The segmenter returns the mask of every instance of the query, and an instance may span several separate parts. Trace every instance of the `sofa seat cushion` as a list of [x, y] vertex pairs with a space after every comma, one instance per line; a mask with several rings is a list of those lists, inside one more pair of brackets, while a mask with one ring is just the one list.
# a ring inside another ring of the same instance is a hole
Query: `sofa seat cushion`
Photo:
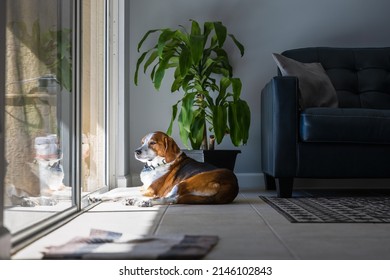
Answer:
[[300, 117], [300, 137], [303, 142], [323, 142], [346, 143], [388, 144], [390, 144], [390, 110], [365, 109], [359, 108], [309, 108], [301, 112]]

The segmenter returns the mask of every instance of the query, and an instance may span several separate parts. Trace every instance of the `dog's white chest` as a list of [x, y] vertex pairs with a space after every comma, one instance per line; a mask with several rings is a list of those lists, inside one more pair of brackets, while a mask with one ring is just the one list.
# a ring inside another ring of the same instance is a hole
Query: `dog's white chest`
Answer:
[[153, 166], [147, 166], [142, 170], [140, 174], [140, 178], [145, 188], [149, 187], [153, 182], [159, 178], [167, 173], [169, 169], [169, 164], [163, 164], [165, 165]]

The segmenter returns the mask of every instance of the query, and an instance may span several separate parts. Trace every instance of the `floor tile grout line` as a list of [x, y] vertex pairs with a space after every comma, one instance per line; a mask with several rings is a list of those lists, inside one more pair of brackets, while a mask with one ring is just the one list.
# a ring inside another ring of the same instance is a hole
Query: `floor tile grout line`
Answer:
[[[248, 203], [251, 207], [263, 221], [273, 234], [286, 249], [291, 256], [295, 259], [298, 260], [300, 259], [289, 246], [285, 243], [281, 237], [271, 225], [260, 212], [252, 203], [248, 202]], [[241, 194], [244, 198], [248, 198], [248, 197], [241, 193]]]
[[167, 212], [169, 207], [169, 205], [166, 205], [164, 210], [162, 214], [161, 214], [159, 219], [154, 227], [155, 228], [151, 231], [153, 235], [156, 235], [160, 227]]

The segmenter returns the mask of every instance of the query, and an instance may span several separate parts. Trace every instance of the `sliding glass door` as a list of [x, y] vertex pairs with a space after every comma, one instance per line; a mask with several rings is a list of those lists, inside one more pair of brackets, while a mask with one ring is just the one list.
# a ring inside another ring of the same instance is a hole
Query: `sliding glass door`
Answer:
[[75, 90], [73, 78], [74, 38], [73, 1], [29, 0], [7, 0], [6, 46], [6, 81], [5, 104], [5, 150], [6, 170], [4, 183], [5, 187], [5, 226], [14, 234], [74, 205], [73, 190], [74, 174], [72, 161], [75, 149], [72, 132], [75, 128]]
[[4, 179], [4, 225], [16, 239], [39, 230], [55, 219], [59, 219], [88, 205], [87, 195], [92, 192], [106, 190], [106, 136], [105, 51], [106, 17], [105, 0], [6, 0], [6, 13], [6, 36], [5, 53], [5, 89], [4, 114], [4, 153], [6, 165]]

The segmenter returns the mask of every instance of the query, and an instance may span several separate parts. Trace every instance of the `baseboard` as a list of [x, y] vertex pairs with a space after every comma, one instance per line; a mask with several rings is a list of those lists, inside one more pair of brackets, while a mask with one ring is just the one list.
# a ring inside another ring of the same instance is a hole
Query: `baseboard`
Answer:
[[264, 177], [263, 173], [236, 173], [237, 178], [239, 182], [240, 188], [241, 189], [265, 189]]
[[141, 186], [143, 185], [140, 179], [140, 175], [138, 174], [132, 174], [131, 179], [131, 185], [132, 187]]
[[117, 187], [122, 188], [123, 186], [123, 188], [127, 187], [132, 186], [132, 176], [128, 174], [129, 175], [119, 176], [117, 178]]
[[6, 227], [0, 226], [0, 249], [1, 247], [0, 254], [0, 260], [5, 260], [10, 259], [11, 245], [11, 236], [10, 232], [5, 228]]

